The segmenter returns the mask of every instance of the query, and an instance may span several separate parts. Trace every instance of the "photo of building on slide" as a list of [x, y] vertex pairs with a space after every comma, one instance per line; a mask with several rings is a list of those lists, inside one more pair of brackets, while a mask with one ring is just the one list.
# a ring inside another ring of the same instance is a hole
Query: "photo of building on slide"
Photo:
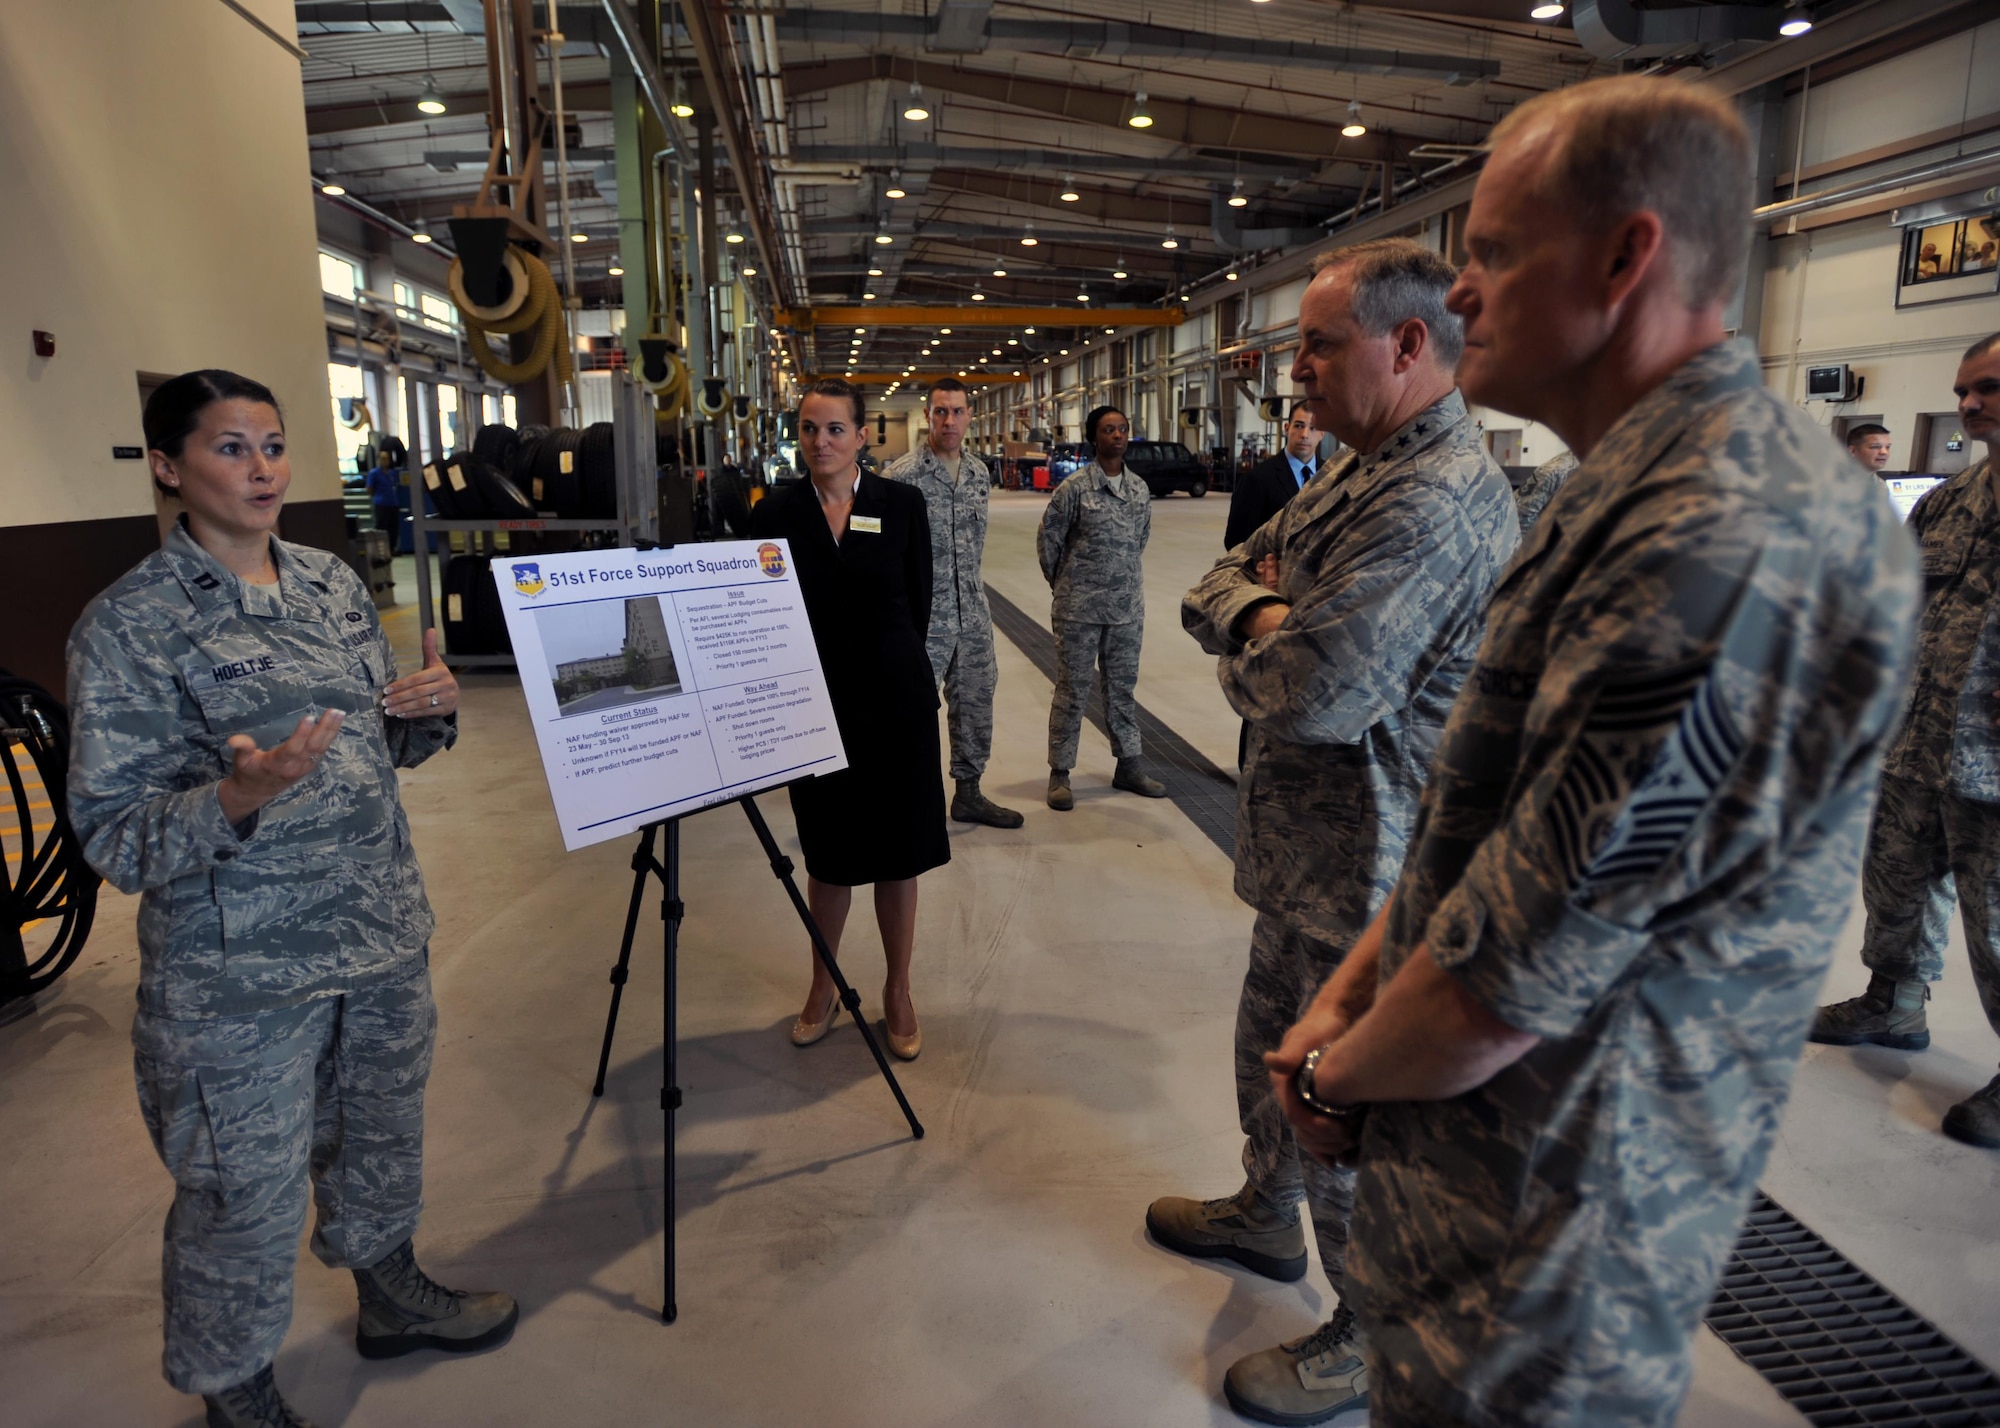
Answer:
[[653, 595], [622, 600], [606, 600], [536, 611], [554, 693], [561, 715], [579, 714], [678, 693], [681, 687], [661, 601]]

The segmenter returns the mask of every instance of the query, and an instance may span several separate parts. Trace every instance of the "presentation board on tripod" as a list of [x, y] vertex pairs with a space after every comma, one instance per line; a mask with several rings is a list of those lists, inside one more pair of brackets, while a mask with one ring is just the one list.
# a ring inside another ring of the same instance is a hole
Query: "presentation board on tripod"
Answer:
[[847, 764], [787, 541], [723, 542], [645, 551], [614, 549], [563, 554], [495, 557], [492, 563], [546, 777], [566, 848], [572, 850], [807, 776], [836, 772]]

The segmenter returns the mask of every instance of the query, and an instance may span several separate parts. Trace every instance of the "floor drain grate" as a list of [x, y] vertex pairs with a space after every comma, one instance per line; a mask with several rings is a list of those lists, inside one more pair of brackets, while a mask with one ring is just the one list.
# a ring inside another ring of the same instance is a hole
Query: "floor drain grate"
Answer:
[[1776, 1388], [1816, 1428], [1869, 1425], [1873, 1428], [1953, 1428], [2000, 1424], [2000, 1379], [1970, 1354], [1761, 1192], [1756, 1198], [1706, 1318], [1711, 1329]]
[[[1137, 709], [1145, 755], [1153, 774], [1167, 785], [1169, 799], [1227, 856], [1234, 858], [1237, 787], [1234, 779], [1141, 705]], [[1057, 668], [1054, 635], [990, 586], [985, 587], [997, 631], [1007, 636], [1038, 669], [1053, 682]], [[1099, 730], [1107, 730], [1101, 693], [1093, 689], [1085, 715]]]

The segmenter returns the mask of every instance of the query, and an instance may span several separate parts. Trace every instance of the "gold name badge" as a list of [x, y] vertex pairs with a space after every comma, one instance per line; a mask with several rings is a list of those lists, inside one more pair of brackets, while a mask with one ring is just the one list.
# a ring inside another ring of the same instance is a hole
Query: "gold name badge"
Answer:
[[881, 533], [882, 523], [880, 517], [852, 516], [850, 520], [850, 526], [854, 531], [866, 533]]

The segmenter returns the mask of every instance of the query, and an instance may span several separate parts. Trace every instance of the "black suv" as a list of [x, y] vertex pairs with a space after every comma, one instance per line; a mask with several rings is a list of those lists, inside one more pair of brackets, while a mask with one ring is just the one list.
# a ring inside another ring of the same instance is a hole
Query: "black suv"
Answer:
[[1193, 498], [1205, 497], [1210, 487], [1210, 473], [1186, 446], [1178, 442], [1133, 441], [1125, 453], [1125, 464], [1144, 479], [1154, 497], [1158, 498], [1177, 490], [1185, 490]]

